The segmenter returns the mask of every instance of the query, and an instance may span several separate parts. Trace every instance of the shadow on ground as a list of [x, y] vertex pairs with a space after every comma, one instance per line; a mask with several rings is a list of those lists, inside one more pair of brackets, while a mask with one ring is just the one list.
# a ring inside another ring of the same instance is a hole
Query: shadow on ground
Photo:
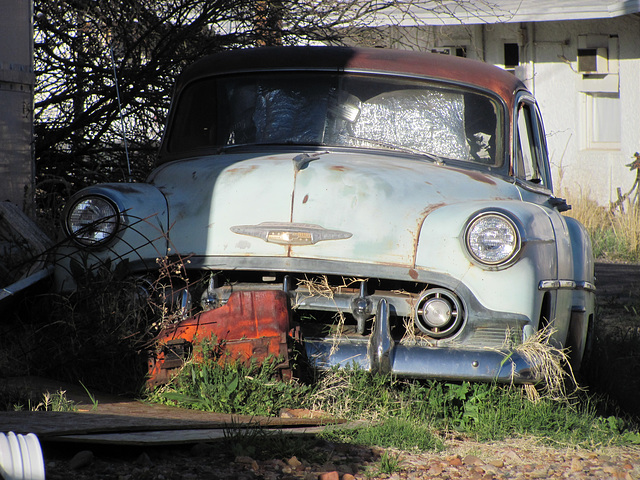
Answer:
[[611, 402], [607, 406], [611, 411], [606, 413], [614, 414], [623, 412], [635, 417], [640, 418], [640, 345], [640, 265], [596, 263], [597, 311], [597, 320], [594, 332], [591, 358], [585, 379], [588, 383], [590, 392], [610, 398]]

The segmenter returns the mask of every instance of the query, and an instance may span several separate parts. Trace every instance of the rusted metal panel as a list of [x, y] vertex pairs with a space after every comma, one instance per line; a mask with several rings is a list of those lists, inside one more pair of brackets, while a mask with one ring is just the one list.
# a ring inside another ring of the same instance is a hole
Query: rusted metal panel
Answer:
[[279, 47], [265, 47], [267, 48], [239, 50], [224, 52], [207, 57], [189, 68], [177, 84], [179, 89], [194, 79], [215, 74], [221, 74], [261, 70], [303, 70], [307, 69], [331, 71], [374, 71], [380, 73], [399, 73], [403, 75], [410, 74], [453, 81], [458, 83], [462, 82], [499, 93], [506, 102], [510, 102], [514, 91], [520, 88], [524, 88], [524, 84], [509, 72], [500, 70], [483, 62], [444, 55], [402, 50], [332, 47], [299, 47], [288, 50], [296, 54], [282, 55]]
[[220, 348], [218, 352], [222, 361], [262, 362], [270, 357], [281, 360], [279, 367], [284, 376], [290, 375], [288, 356], [288, 340], [290, 325], [287, 293], [281, 291], [247, 291], [233, 293], [226, 304], [216, 309], [207, 311], [168, 327], [159, 334], [157, 351], [151, 354], [149, 360], [149, 386], [166, 383], [191, 354], [193, 343], [207, 339], [213, 339], [219, 342]]

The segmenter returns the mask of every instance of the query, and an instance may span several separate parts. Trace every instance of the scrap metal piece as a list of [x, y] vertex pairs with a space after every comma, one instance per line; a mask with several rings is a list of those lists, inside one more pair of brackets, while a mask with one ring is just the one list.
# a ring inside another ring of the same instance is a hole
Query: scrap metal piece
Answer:
[[148, 361], [149, 373], [148, 386], [152, 387], [169, 381], [192, 353], [192, 346], [195, 342], [213, 338], [219, 343], [222, 361], [263, 362], [270, 357], [281, 361], [278, 367], [283, 376], [291, 376], [288, 350], [290, 325], [287, 293], [279, 291], [241, 291], [232, 293], [228, 301], [224, 306], [204, 312], [164, 329], [158, 337], [158, 348], [150, 354]]

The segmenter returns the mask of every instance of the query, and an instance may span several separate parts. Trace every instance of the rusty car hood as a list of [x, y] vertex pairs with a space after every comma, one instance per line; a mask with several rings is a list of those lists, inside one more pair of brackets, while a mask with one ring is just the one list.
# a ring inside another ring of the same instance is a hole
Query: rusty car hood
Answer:
[[423, 221], [429, 213], [447, 204], [490, 199], [519, 199], [516, 188], [508, 182], [477, 170], [465, 170], [437, 164], [430, 160], [368, 153], [330, 152], [288, 152], [269, 155], [229, 154], [202, 157], [165, 164], [155, 171], [149, 180], [166, 195], [169, 206], [170, 243], [174, 252], [182, 255], [292, 257], [398, 265], [414, 265], [416, 248]]

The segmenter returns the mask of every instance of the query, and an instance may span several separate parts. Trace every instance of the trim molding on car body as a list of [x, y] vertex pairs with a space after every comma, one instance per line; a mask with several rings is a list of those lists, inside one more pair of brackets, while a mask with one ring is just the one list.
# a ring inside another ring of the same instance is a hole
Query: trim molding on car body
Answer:
[[352, 237], [352, 233], [338, 230], [328, 229], [318, 225], [313, 224], [286, 222], [263, 222], [256, 225], [240, 225], [229, 227], [233, 233], [259, 238], [268, 243], [273, 243], [283, 245], [312, 245], [322, 241], [347, 239]]
[[541, 280], [537, 289], [542, 290], [567, 289], [584, 290], [592, 292], [596, 292], [596, 288], [593, 283], [585, 281], [576, 282], [571, 280]]

